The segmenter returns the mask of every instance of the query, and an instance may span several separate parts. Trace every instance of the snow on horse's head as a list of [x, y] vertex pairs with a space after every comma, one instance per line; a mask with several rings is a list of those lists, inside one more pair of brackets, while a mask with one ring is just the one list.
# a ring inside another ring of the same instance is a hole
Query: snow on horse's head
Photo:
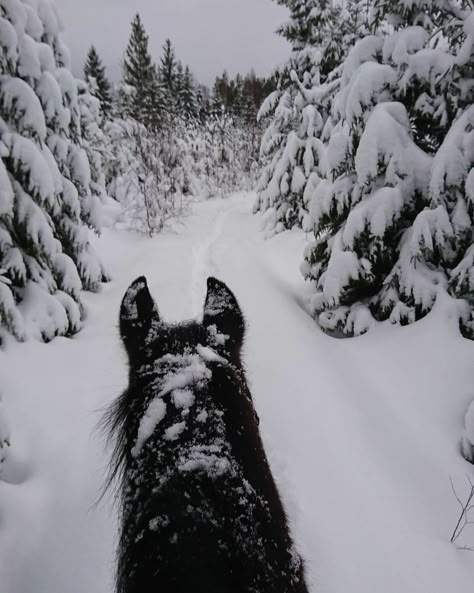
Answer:
[[116, 483], [121, 504], [120, 531], [117, 566], [117, 593], [245, 593], [306, 593], [303, 564], [293, 545], [283, 507], [270, 470], [259, 434], [258, 422], [240, 358], [245, 330], [244, 318], [235, 297], [225, 284], [213, 278], [208, 279], [202, 322], [195, 321], [174, 325], [163, 322], [144, 277], [140, 277], [127, 290], [120, 310], [120, 332], [129, 360], [129, 386], [107, 411], [106, 425], [115, 444], [109, 480]]

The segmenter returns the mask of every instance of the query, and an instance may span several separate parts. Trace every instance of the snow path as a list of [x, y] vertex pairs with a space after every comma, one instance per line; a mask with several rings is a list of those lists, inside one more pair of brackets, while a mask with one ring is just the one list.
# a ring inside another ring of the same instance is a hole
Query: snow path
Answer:
[[[174, 233], [168, 232], [152, 240], [129, 234], [107, 231], [97, 245], [115, 280], [98, 295], [86, 296], [90, 323], [74, 340], [59, 339], [46, 346], [33, 342], [23, 345], [12, 344], [0, 357], [0, 380], [12, 426], [15, 456], [24, 461], [28, 479], [21, 485], [0, 483], [0, 593], [108, 593], [112, 591], [114, 516], [109, 501], [95, 507], [107, 459], [95, 427], [100, 415], [97, 411], [120, 392], [126, 382], [126, 365], [116, 329], [119, 303], [130, 282], [144, 273], [165, 320], [182, 320], [200, 314], [207, 277], [212, 274], [227, 282], [238, 298], [248, 322], [245, 358], [251, 388], [261, 419], [261, 429], [273, 469], [307, 562], [314, 592], [323, 593], [471, 593], [474, 580], [474, 554], [456, 550], [449, 542], [459, 512], [450, 487], [450, 475], [462, 495], [467, 473], [473, 476], [473, 468], [459, 457], [458, 446], [465, 409], [474, 397], [474, 344], [461, 339], [440, 305], [427, 319], [406, 329], [380, 327], [366, 337], [341, 341], [324, 336], [304, 311], [303, 301], [308, 289], [298, 272], [305, 237], [299, 232], [287, 233], [265, 242], [259, 231], [259, 219], [250, 214], [253, 196], [238, 195], [228, 200], [201, 203]], [[474, 530], [467, 531], [462, 544], [474, 546]]]
[[193, 317], [202, 315], [202, 307], [206, 294], [206, 286], [203, 282], [203, 278], [218, 275], [218, 270], [215, 258], [216, 245], [223, 234], [227, 218], [233, 214], [234, 208], [219, 213], [212, 224], [211, 231], [208, 238], [198, 245], [195, 252], [191, 286], [191, 291], [193, 306]]

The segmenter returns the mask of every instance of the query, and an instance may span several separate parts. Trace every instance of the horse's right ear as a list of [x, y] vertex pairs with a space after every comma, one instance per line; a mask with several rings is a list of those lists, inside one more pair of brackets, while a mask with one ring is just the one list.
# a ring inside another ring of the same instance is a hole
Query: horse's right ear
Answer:
[[160, 323], [160, 318], [158, 309], [148, 289], [146, 278], [142, 276], [133, 282], [125, 294], [121, 305], [120, 314], [120, 329], [121, 337], [129, 355], [143, 347], [153, 327]]

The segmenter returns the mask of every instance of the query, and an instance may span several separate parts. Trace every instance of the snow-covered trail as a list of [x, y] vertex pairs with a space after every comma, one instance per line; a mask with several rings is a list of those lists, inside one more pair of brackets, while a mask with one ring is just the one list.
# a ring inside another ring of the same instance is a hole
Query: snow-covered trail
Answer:
[[[116, 329], [117, 310], [126, 287], [139, 275], [145, 274], [164, 319], [172, 321], [199, 315], [209, 274], [226, 281], [237, 296], [249, 324], [244, 357], [269, 457], [307, 562], [314, 592], [326, 593], [447, 593], [471, 593], [474, 580], [474, 554], [456, 550], [448, 541], [459, 513], [450, 485], [450, 475], [462, 495], [467, 473], [474, 471], [457, 453], [463, 413], [474, 396], [474, 344], [461, 339], [440, 307], [424, 321], [404, 330], [382, 326], [369, 335], [353, 340], [338, 341], [322, 334], [303, 309], [306, 286], [298, 272], [305, 236], [295, 231], [265, 242], [259, 231], [259, 219], [250, 214], [253, 196], [242, 196], [200, 203], [178, 229], [151, 240], [109, 230], [97, 245], [115, 280], [98, 295], [87, 296], [89, 319], [86, 329], [73, 340], [56, 339], [52, 344], [12, 345], [0, 359], [0, 378], [12, 424], [15, 455], [25, 461], [28, 477], [22, 485], [0, 484], [0, 591], [7, 593], [109, 593], [112, 589], [114, 517], [109, 500], [95, 507], [107, 459], [95, 427], [100, 415], [97, 411], [120, 392], [126, 380], [126, 364]], [[474, 530], [466, 533], [464, 544], [474, 546]]]
[[[262, 419], [262, 428], [271, 458], [309, 561], [309, 567], [315, 590], [337, 592], [344, 591], [425, 592], [453, 590], [471, 592], [474, 581], [474, 561], [448, 544], [457, 511], [448, 476], [459, 471], [457, 480], [460, 490], [466, 484], [464, 473], [471, 468], [457, 456], [457, 439], [451, 440], [450, 425], [459, 423], [453, 399], [469, 402], [474, 393], [474, 345], [457, 338], [456, 331], [430, 321], [401, 331], [389, 328], [357, 340], [339, 341], [323, 335], [304, 311], [301, 302], [307, 288], [298, 271], [304, 239], [299, 232], [267, 241], [261, 238], [258, 219], [250, 217], [246, 202], [241, 202], [227, 215], [219, 237], [213, 237], [212, 250], [213, 271], [236, 292], [249, 324], [246, 354], [247, 368]], [[469, 385], [473, 387], [464, 393], [455, 393], [456, 385]], [[428, 346], [425, 358], [418, 348], [424, 343]]]

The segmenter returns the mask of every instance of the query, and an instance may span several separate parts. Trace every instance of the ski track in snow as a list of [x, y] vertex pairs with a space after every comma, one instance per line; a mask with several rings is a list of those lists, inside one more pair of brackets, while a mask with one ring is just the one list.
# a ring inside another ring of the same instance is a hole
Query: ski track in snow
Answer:
[[226, 219], [234, 213], [235, 207], [219, 213], [212, 224], [208, 238], [204, 240], [197, 246], [194, 258], [191, 285], [191, 299], [193, 307], [193, 317], [199, 317], [202, 313], [202, 307], [206, 294], [206, 285], [202, 280], [212, 276], [218, 275], [218, 270], [215, 257], [216, 252], [216, 248], [224, 230]]
[[[144, 273], [165, 321], [201, 317], [207, 276], [217, 276], [234, 291], [246, 317], [248, 328], [244, 355], [250, 385], [261, 420], [261, 429], [267, 452], [306, 562], [313, 592], [324, 593], [471, 593], [474, 580], [474, 554], [457, 550], [448, 542], [459, 513], [450, 485], [450, 475], [461, 494], [472, 468], [457, 453], [464, 413], [474, 396], [474, 343], [461, 339], [441, 308], [416, 325], [398, 330], [382, 324], [369, 335], [350, 340], [335, 340], [323, 334], [303, 309], [308, 288], [298, 271], [305, 239], [301, 232], [289, 232], [265, 242], [259, 231], [260, 218], [251, 215], [253, 196], [238, 195], [231, 198], [200, 203], [179, 229], [152, 239], [107, 230], [96, 245], [114, 279], [99, 295], [87, 295], [88, 325], [74, 340], [56, 339], [52, 344], [11, 344], [0, 360], [0, 379], [12, 430], [15, 455], [28, 467], [23, 484], [0, 484], [0, 593], [108, 593], [112, 592], [115, 520], [110, 498], [95, 507], [108, 459], [96, 428], [100, 409], [124, 388], [127, 369], [117, 330], [117, 316], [122, 295], [134, 279]], [[474, 546], [474, 529], [466, 532], [463, 544]]]

